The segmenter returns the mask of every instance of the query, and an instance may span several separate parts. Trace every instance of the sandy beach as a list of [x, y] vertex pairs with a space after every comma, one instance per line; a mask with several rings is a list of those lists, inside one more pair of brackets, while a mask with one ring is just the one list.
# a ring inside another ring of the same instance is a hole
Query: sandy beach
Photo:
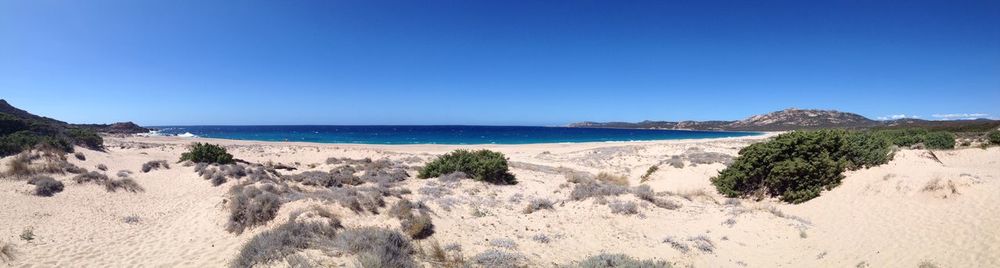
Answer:
[[[77, 148], [86, 160], [68, 157], [68, 162], [92, 171], [105, 164], [108, 176], [127, 169], [144, 192], [109, 192], [97, 185], [74, 183], [72, 174], [52, 176], [66, 185], [66, 190], [50, 198], [31, 195], [33, 187], [22, 180], [0, 179], [0, 239], [13, 245], [15, 259], [5, 264], [14, 267], [228, 267], [251, 237], [287, 222], [291, 214], [317, 205], [335, 213], [345, 227], [379, 226], [398, 230], [400, 222], [386, 213], [359, 213], [334, 203], [304, 197], [284, 204], [273, 221], [238, 234], [227, 232], [227, 194], [237, 179], [215, 186], [199, 176], [193, 167], [175, 164], [190, 142], [208, 142], [222, 145], [237, 158], [252, 163], [281, 163], [297, 170], [279, 170], [283, 174], [330, 170], [338, 165], [326, 163], [328, 158], [387, 159], [409, 167], [410, 178], [397, 184], [412, 193], [402, 196], [412, 202], [423, 201], [430, 209], [435, 232], [416, 244], [427, 247], [431, 241], [460, 248], [459, 254], [467, 259], [487, 250], [499, 250], [523, 257], [525, 267], [564, 266], [598, 253], [621, 253], [640, 259], [664, 260], [678, 267], [916, 267], [924, 263], [944, 267], [1000, 267], [1000, 194], [1000, 149], [900, 150], [888, 165], [847, 172], [843, 184], [813, 200], [798, 205], [769, 200], [728, 199], [717, 194], [709, 181], [743, 147], [776, 134], [753, 137], [673, 141], [503, 145], [372, 145], [263, 142], [171, 137], [105, 137], [106, 152]], [[450, 150], [481, 148], [502, 152], [509, 158], [517, 185], [494, 185], [471, 180], [452, 182], [417, 178], [415, 168]], [[630, 187], [648, 185], [658, 196], [680, 207], [662, 208], [628, 194], [601, 199], [572, 200], [568, 173], [604, 173], [625, 176]], [[317, 266], [352, 267], [359, 265], [349, 256], [307, 249], [294, 255]], [[554, 207], [524, 214], [525, 207], [534, 199], [550, 199]], [[613, 213], [609, 204], [638, 203], [637, 213]], [[140, 172], [143, 163], [165, 159], [171, 167]], [[649, 166], [658, 165], [660, 169], [642, 180]], [[386, 197], [386, 211], [399, 198]], [[29, 241], [22, 237], [27, 229], [34, 235]], [[289, 266], [284, 261], [272, 265]]]

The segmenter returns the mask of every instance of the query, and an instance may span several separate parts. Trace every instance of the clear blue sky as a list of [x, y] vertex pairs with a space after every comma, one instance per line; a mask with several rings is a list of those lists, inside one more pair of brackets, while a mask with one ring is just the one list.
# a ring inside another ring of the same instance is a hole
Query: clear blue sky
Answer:
[[1000, 1], [465, 1], [76, 1], [0, 1], [0, 97], [32, 112], [76, 123], [132, 120], [144, 125], [199, 124], [448, 124], [559, 125], [582, 120], [606, 121], [738, 119], [787, 107], [837, 109], [876, 118], [903, 114], [932, 120], [948, 114], [976, 114], [996, 118], [1000, 113]]

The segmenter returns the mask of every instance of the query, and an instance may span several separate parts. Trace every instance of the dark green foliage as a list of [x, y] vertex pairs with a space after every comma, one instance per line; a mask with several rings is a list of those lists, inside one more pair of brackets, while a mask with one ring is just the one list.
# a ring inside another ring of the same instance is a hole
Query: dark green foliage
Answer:
[[994, 131], [990, 131], [987, 135], [988, 143], [996, 145], [1000, 145], [1000, 131], [996, 130], [992, 130]]
[[55, 148], [65, 152], [72, 152], [73, 150], [72, 143], [65, 139], [54, 136], [42, 135], [29, 130], [22, 130], [0, 137], [0, 156], [6, 156], [16, 154], [23, 151], [40, 146]]
[[226, 151], [226, 149], [218, 145], [205, 143], [193, 143], [189, 148], [189, 152], [182, 153], [179, 163], [188, 160], [198, 163], [206, 163], [229, 164], [234, 162], [233, 156]]
[[927, 148], [932, 149], [953, 149], [956, 143], [955, 140], [956, 136], [949, 132], [932, 132], [924, 135], [924, 143]]
[[484, 181], [496, 184], [515, 184], [516, 180], [513, 174], [509, 173], [508, 163], [506, 158], [502, 153], [486, 150], [469, 151], [467, 150], [456, 150], [438, 158], [424, 166], [419, 172], [418, 177], [423, 179], [440, 176], [458, 171], [464, 172], [476, 180]]
[[842, 130], [822, 130], [820, 131], [798, 131], [780, 135], [768, 141], [750, 145], [740, 151], [740, 155], [732, 164], [711, 180], [719, 192], [727, 197], [764, 196], [778, 197], [785, 202], [800, 203], [818, 196], [823, 189], [828, 190], [840, 184], [844, 170], [872, 167], [886, 163], [891, 159], [891, 149], [885, 137], [872, 133], [851, 132]]
[[949, 132], [941, 131], [930, 132], [926, 129], [912, 128], [907, 129], [879, 130], [873, 132], [889, 140], [892, 144], [903, 147], [908, 147], [915, 144], [922, 143], [929, 149], [950, 149], [954, 148], [955, 142], [955, 135]]
[[74, 144], [97, 150], [103, 149], [103, 140], [95, 131], [70, 126], [58, 121], [49, 121], [31, 118], [22, 118], [6, 113], [0, 113], [0, 156], [12, 155], [37, 146], [48, 146], [59, 149], [65, 152], [72, 152]]
[[79, 128], [73, 128], [66, 131], [67, 136], [72, 140], [74, 144], [96, 150], [103, 149], [103, 140], [95, 131], [87, 129]]

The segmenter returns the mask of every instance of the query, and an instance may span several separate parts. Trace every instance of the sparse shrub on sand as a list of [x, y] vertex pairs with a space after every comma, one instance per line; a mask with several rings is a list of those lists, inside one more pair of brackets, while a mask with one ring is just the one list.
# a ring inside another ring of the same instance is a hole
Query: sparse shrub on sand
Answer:
[[94, 171], [89, 172], [85, 173], [73, 177], [74, 181], [79, 184], [86, 183], [91, 183], [102, 184], [111, 179], [106, 175], [102, 173]]
[[133, 193], [143, 192], [144, 188], [139, 185], [134, 179], [130, 178], [120, 178], [106, 181], [103, 185], [105, 186], [105, 190], [109, 192], [116, 192], [120, 190]]
[[517, 243], [514, 241], [510, 239], [504, 238], [498, 238], [490, 240], [489, 244], [494, 247], [507, 249], [510, 250], [515, 250], [517, 247]]
[[728, 197], [767, 196], [778, 197], [784, 201], [792, 203], [801, 203], [816, 197], [824, 190], [828, 190], [840, 184], [845, 170], [871, 167], [887, 163], [892, 157], [889, 141], [869, 132], [852, 132], [841, 130], [822, 130], [820, 131], [798, 131], [779, 135], [771, 140], [753, 144], [740, 150], [740, 156], [730, 165], [710, 180], [719, 192]]
[[701, 251], [710, 253], [714, 251], [715, 246], [711, 239], [704, 235], [699, 235], [688, 238], [688, 241], [691, 241], [694, 245], [695, 248], [701, 250]]
[[228, 153], [226, 149], [218, 145], [205, 143], [194, 143], [189, 146], [189, 151], [182, 154], [179, 162], [187, 160], [198, 163], [230, 164], [234, 162], [233, 156]]
[[648, 202], [653, 204], [658, 207], [673, 210], [681, 207], [681, 205], [675, 202], [663, 198], [657, 197], [655, 192], [647, 185], [641, 185], [631, 190], [633, 195], [640, 199]]
[[81, 152], [76, 152], [75, 154], [74, 152], [74, 157], [79, 160], [81, 161], [85, 161], [86, 160], [86, 156]]
[[546, 244], [551, 242], [552, 240], [548, 235], [541, 233], [540, 233], [532, 236], [532, 240], [537, 242], [539, 243]]
[[35, 177], [28, 181], [28, 184], [35, 185], [34, 194], [37, 196], [50, 197], [64, 190], [64, 184], [61, 182], [56, 180], [51, 177], [45, 176], [39, 176]]
[[286, 191], [277, 186], [271, 184], [257, 185], [248, 185], [241, 184], [233, 186], [230, 190], [229, 195], [230, 216], [226, 227], [227, 231], [238, 234], [242, 233], [245, 229], [264, 224], [272, 220], [283, 203], [280, 196]]
[[514, 175], [509, 172], [508, 161], [502, 153], [486, 150], [469, 151], [467, 150], [456, 150], [441, 156], [424, 166], [419, 172], [418, 177], [422, 179], [437, 177], [458, 171], [464, 172], [476, 180], [488, 182], [496, 184], [512, 184], [517, 183]]
[[379, 209], [385, 206], [385, 202], [382, 194], [380, 190], [376, 188], [350, 187], [334, 188], [325, 189], [312, 193], [312, 197], [336, 202], [343, 207], [350, 209], [358, 214], [366, 211], [375, 214], [379, 214]]
[[629, 183], [627, 176], [614, 175], [609, 173], [601, 172], [594, 178], [599, 181], [616, 185], [628, 187]]
[[141, 217], [134, 215], [130, 215], [122, 218], [122, 222], [128, 224], [137, 224], [141, 222]]
[[570, 194], [570, 199], [579, 201], [592, 197], [615, 196], [628, 193], [628, 188], [620, 185], [606, 183], [592, 179], [578, 176], [569, 176], [569, 181], [575, 183], [574, 187]]
[[490, 248], [476, 255], [472, 259], [473, 262], [484, 267], [511, 268], [521, 267], [525, 266], [526, 258], [524, 255], [516, 252], [511, 252], [494, 248]]
[[14, 261], [16, 259], [14, 245], [4, 241], [5, 242], [0, 242], [0, 261], [4, 262], [5, 263]]
[[147, 173], [151, 171], [152, 170], [160, 169], [161, 168], [170, 169], [169, 165], [166, 160], [152, 160], [154, 161], [149, 161], [143, 164], [141, 168], [142, 173]]
[[29, 242], [34, 240], [35, 236], [33, 228], [29, 227], [28, 227], [24, 229], [23, 229], [21, 234], [19, 236], [22, 240], [27, 241]]
[[663, 243], [665, 243], [669, 245], [673, 248], [681, 252], [682, 253], [686, 253], [690, 251], [690, 247], [675, 237], [671, 236], [667, 236], [663, 241]]
[[530, 214], [536, 211], [543, 210], [543, 209], [552, 210], [554, 209], [554, 204], [551, 200], [543, 198], [535, 198], [537, 199], [532, 199], [522, 212], [525, 214]]
[[601, 254], [591, 256], [580, 262], [577, 267], [584, 268], [610, 268], [617, 267], [640, 268], [666, 268], [671, 267], [666, 261], [656, 260], [639, 260], [623, 254], [613, 254], [603, 253]]
[[279, 226], [274, 229], [265, 231], [255, 236], [243, 246], [237, 258], [231, 263], [231, 267], [247, 267], [262, 266], [275, 261], [280, 260], [298, 251], [306, 249], [331, 249], [334, 242], [337, 230], [342, 228], [339, 220], [328, 213], [316, 213], [322, 216], [310, 221], [298, 220], [301, 214], [296, 214], [286, 223]]
[[402, 234], [396, 231], [374, 227], [361, 227], [363, 228], [348, 229], [343, 231], [336, 237], [334, 245], [341, 250], [357, 255], [358, 260], [362, 267], [391, 267], [408, 268], [417, 267], [410, 253], [413, 249], [413, 247], [408, 239]]
[[408, 217], [401, 219], [401, 229], [413, 239], [423, 239], [431, 236], [434, 232], [434, 226], [429, 214], [425, 212], [416, 213]]
[[616, 201], [609, 202], [608, 205], [612, 213], [617, 214], [629, 215], [633, 215], [638, 213], [638, 204], [632, 201], [626, 201], [614, 200]]
[[998, 145], [1000, 145], [1000, 130], [992, 130], [994, 131], [990, 131], [987, 135], [987, 140], [989, 144]]

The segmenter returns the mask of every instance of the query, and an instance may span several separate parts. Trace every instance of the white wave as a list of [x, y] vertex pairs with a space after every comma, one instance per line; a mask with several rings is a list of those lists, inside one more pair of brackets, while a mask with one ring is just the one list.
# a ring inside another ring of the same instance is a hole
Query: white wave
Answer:
[[200, 137], [196, 135], [189, 132], [185, 132], [185, 133], [176, 135], [179, 137], [191, 138], [195, 138]]

